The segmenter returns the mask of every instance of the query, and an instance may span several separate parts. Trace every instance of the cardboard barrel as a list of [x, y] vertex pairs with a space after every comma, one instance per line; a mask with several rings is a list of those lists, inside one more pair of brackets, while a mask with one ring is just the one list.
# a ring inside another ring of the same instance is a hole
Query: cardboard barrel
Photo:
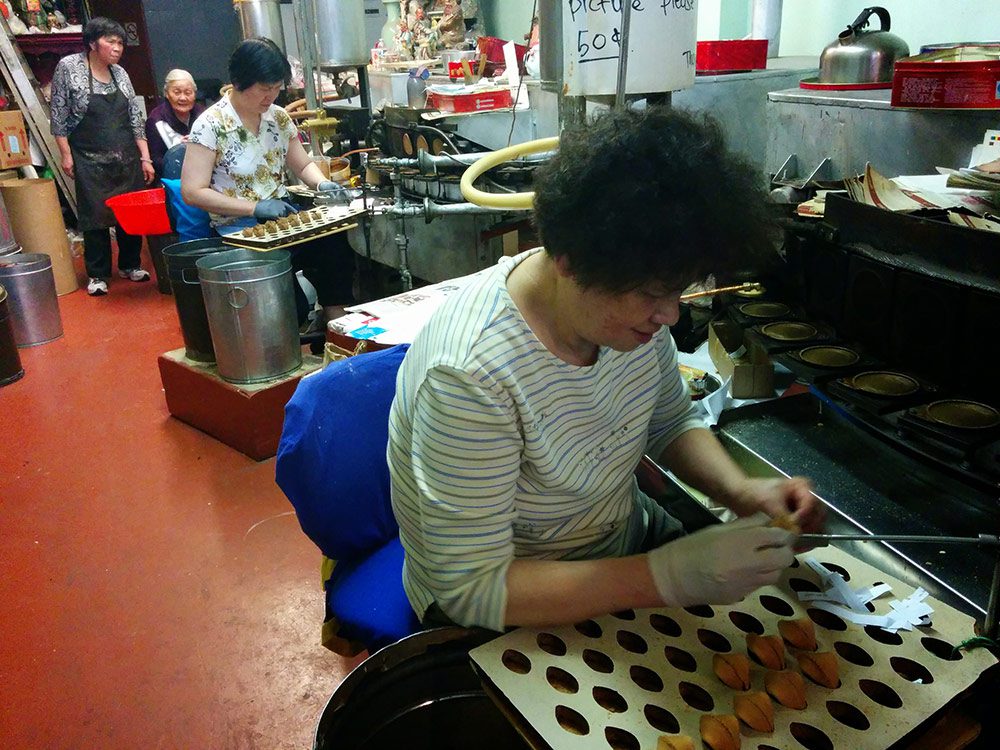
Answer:
[[48, 255], [51, 259], [57, 295], [62, 296], [78, 289], [79, 284], [73, 264], [69, 243], [57, 193], [52, 179], [39, 179], [0, 180], [0, 194], [6, 207], [13, 236], [21, 246], [24, 253], [38, 253]]
[[0, 197], [0, 256], [18, 253], [21, 249], [12, 232], [8, 215], [2, 197]]

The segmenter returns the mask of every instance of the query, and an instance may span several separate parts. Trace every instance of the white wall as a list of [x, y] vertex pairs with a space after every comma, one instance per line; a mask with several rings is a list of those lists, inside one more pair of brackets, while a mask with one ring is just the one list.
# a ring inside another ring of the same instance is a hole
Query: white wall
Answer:
[[[530, 29], [531, 13], [534, 0], [480, 0], [480, 8], [489, 34], [523, 43], [523, 36]], [[733, 3], [747, 4], [751, 0], [698, 0], [698, 39], [719, 39], [721, 22], [724, 6]], [[746, 16], [746, 10], [742, 9], [742, 16]], [[736, 9], [736, 13], [740, 14], [740, 9]]]
[[[878, 4], [888, 10], [891, 18], [891, 32], [898, 35], [909, 45], [911, 54], [916, 54], [922, 45], [945, 42], [966, 41], [986, 41], [1000, 39], [1000, 2], [992, 0], [881, 0]], [[783, 0], [780, 56], [817, 55], [869, 4], [861, 0], [853, 4], [842, 0]], [[872, 17], [870, 29], [878, 28], [878, 18]]]
[[[887, 9], [891, 17], [891, 31], [905, 40], [914, 55], [921, 45], [951, 41], [979, 41], [1000, 40], [1000, 0], [879, 0], [878, 4]], [[870, 3], [865, 0], [783, 0], [780, 52], [782, 56], [817, 55]], [[741, 38], [749, 33], [749, 0], [698, 0], [698, 39]], [[489, 33], [520, 42], [530, 25], [532, 0], [479, 0]], [[878, 19], [873, 18], [871, 28], [878, 28]]]
[[697, 10], [697, 40], [715, 40], [723, 38], [720, 31], [722, 13], [723, 0], [699, 0]]
[[525, 44], [524, 35], [530, 31], [532, 18], [531, 13], [533, 5], [533, 0], [480, 0], [479, 6], [486, 32], [490, 35], [513, 41], [519, 44]]

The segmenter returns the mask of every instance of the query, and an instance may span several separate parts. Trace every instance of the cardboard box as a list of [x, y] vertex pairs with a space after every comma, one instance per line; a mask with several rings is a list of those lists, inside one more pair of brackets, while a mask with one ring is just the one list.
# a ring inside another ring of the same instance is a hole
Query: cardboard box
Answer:
[[971, 46], [938, 50], [898, 60], [894, 66], [891, 100], [892, 107], [956, 109], [1000, 109], [1000, 46], [986, 47]]
[[729, 321], [715, 321], [709, 325], [709, 355], [723, 379], [731, 378], [730, 393], [735, 398], [765, 398], [774, 396], [773, 365], [765, 349], [750, 337], [737, 325]]
[[31, 161], [27, 134], [23, 117], [20, 111], [0, 111], [0, 169], [10, 169], [30, 165]]
[[768, 43], [766, 39], [749, 39], [747, 40], [728, 40], [698, 41], [696, 45], [696, 73], [708, 74], [765, 69], [767, 65], [767, 51]]
[[509, 88], [503, 87], [497, 87], [465, 93], [450, 93], [434, 90], [432, 86], [428, 91], [427, 103], [429, 108], [435, 108], [443, 112], [465, 113], [507, 108], [513, 106], [513, 99]]
[[408, 106], [406, 86], [409, 76], [407, 72], [394, 72], [378, 70], [369, 67], [368, 72], [371, 101], [373, 105], [383, 101], [387, 102], [392, 105]]
[[264, 383], [237, 385], [222, 380], [215, 365], [196, 362], [186, 358], [182, 348], [162, 354], [158, 359], [158, 363], [167, 404], [170, 414], [258, 461], [275, 456], [283, 425], [284, 408], [302, 377], [321, 368], [322, 358], [303, 354], [303, 366], [288, 375]]

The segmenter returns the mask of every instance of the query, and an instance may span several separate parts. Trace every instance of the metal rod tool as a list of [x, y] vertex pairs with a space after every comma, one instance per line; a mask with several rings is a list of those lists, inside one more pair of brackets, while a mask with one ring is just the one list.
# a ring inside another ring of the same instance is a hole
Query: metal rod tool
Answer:
[[807, 533], [798, 535], [798, 540], [810, 542], [855, 541], [875, 541], [904, 543], [975, 544], [987, 546], [1000, 546], [1000, 536], [985, 534], [980, 534], [976, 536], [944, 536], [922, 535], [878, 535], [858, 533], [842, 534], [811, 534]]

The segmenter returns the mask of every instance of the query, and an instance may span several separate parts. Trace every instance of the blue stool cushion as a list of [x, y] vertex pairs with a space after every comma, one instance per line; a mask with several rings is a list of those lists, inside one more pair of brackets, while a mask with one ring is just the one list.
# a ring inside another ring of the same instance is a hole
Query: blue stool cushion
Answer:
[[338, 566], [373, 552], [398, 535], [398, 526], [391, 510], [389, 473], [386, 458], [388, 439], [388, 416], [395, 389], [396, 373], [408, 347], [401, 345], [389, 349], [363, 354], [329, 364], [321, 373], [303, 379], [285, 408], [285, 420], [276, 460], [276, 481], [295, 508], [302, 529], [327, 557], [338, 561]]
[[327, 616], [335, 616], [339, 625], [338, 636], [365, 644], [370, 652], [394, 642], [421, 629], [420, 624], [405, 594], [402, 583], [402, 571], [404, 552], [397, 535], [374, 552], [362, 559], [338, 561], [326, 586]]
[[184, 241], [208, 238], [213, 236], [213, 231], [208, 213], [202, 209], [185, 204], [181, 196], [181, 179], [174, 179], [162, 178], [161, 181], [164, 187], [167, 200], [168, 212], [173, 222], [180, 241]]

